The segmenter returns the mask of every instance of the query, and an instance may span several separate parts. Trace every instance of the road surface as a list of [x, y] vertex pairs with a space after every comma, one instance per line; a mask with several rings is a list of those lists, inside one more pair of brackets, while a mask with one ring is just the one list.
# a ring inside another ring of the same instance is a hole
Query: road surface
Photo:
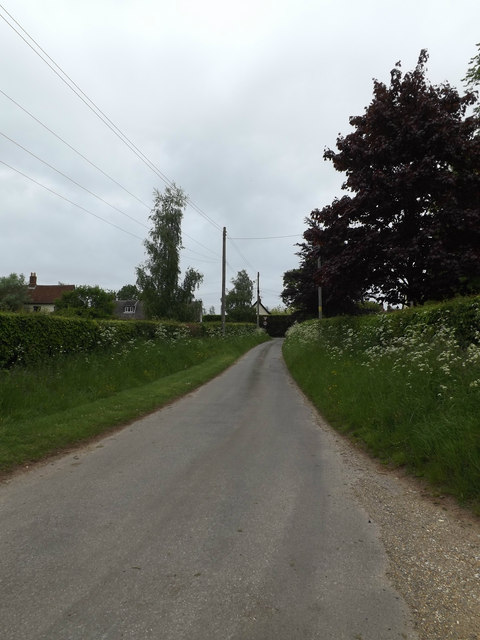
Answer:
[[348, 472], [315, 413], [290, 378], [282, 360], [280, 339], [255, 348], [219, 377], [184, 398], [98, 442], [16, 476], [0, 486], [0, 639], [7, 640], [116, 640], [124, 639], [189, 640], [382, 640], [415, 638], [406, 605], [385, 578], [386, 557], [375, 526], [349, 492]]

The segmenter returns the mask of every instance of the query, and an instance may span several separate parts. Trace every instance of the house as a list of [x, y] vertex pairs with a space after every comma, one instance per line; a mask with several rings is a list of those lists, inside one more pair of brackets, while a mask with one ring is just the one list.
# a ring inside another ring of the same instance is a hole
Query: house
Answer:
[[252, 304], [252, 308], [257, 316], [257, 323], [261, 326], [266, 329], [267, 325], [267, 316], [271, 315], [267, 308], [263, 305], [259, 296], [253, 305]]
[[262, 303], [260, 298], [259, 297], [255, 303], [254, 303], [252, 308], [254, 309], [255, 313], [257, 313], [257, 304], [258, 306], [258, 315], [263, 317], [264, 316], [268, 316], [272, 314], [268, 311], [268, 310]]
[[37, 285], [37, 273], [31, 273], [28, 287], [28, 291], [30, 302], [25, 305], [25, 310], [29, 312], [33, 312], [52, 313], [55, 309], [55, 302], [65, 292], [71, 291], [75, 289], [75, 285], [60, 284], [56, 285]]
[[145, 319], [144, 311], [142, 302], [137, 300], [116, 300], [114, 310], [114, 317], [122, 319], [128, 319], [141, 320]]

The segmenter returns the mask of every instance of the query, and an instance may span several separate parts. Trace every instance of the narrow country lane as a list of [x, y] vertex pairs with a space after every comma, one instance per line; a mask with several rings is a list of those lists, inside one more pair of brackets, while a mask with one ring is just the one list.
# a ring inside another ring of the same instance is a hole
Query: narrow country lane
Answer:
[[375, 527], [349, 490], [348, 471], [314, 412], [293, 383], [282, 360], [280, 339], [257, 346], [225, 373], [188, 396], [101, 441], [19, 475], [0, 485], [0, 639], [5, 640], [117, 640], [124, 638], [166, 640], [366, 640], [415, 639], [406, 605], [385, 578], [386, 558]]

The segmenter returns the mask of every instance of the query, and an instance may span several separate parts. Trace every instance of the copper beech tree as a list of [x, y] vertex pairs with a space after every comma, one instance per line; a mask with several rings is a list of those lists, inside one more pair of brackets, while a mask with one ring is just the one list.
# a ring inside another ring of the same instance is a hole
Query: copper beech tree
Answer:
[[363, 115], [349, 118], [353, 133], [338, 137], [335, 150], [327, 149], [323, 158], [331, 161], [336, 170], [345, 173], [344, 189], [348, 194], [311, 213], [309, 228], [304, 234], [308, 244], [321, 255], [321, 268], [315, 276], [333, 299], [360, 300], [367, 295], [389, 303], [420, 304], [428, 300], [440, 300], [456, 294], [480, 292], [480, 118], [467, 114], [476, 102], [475, 92], [468, 92], [462, 96], [448, 84], [433, 86], [425, 78], [428, 53], [423, 50], [414, 71], [402, 75], [399, 62], [391, 72], [390, 86], [374, 80], [373, 100]]

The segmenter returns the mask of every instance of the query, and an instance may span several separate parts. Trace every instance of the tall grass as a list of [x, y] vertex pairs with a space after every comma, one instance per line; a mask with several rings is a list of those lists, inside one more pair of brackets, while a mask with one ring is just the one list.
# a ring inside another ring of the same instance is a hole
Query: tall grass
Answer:
[[480, 332], [473, 330], [474, 342], [464, 346], [457, 339], [454, 330], [439, 313], [436, 323], [418, 321], [406, 326], [402, 336], [392, 331], [393, 317], [387, 314], [358, 321], [314, 321], [293, 327], [289, 332], [284, 347], [285, 358], [294, 377], [332, 425], [364, 442], [373, 454], [390, 463], [403, 465], [461, 499], [480, 502]]
[[197, 386], [218, 373], [251, 347], [267, 339], [266, 335], [244, 331], [224, 339], [215, 335], [204, 338], [192, 338], [180, 328], [178, 334], [170, 338], [162, 335], [161, 326], [156, 340], [132, 340], [121, 344], [112, 334], [109, 348], [90, 353], [56, 357], [36, 367], [17, 367], [11, 370], [0, 370], [0, 471], [35, 460], [149, 411]]

